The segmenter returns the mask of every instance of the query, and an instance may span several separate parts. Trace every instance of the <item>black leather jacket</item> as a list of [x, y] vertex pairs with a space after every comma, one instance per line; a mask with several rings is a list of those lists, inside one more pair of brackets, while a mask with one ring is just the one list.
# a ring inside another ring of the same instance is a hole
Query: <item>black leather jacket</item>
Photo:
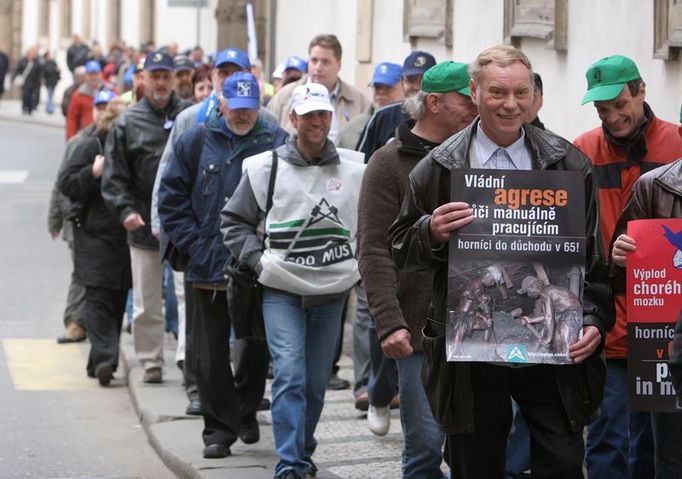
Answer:
[[[443, 335], [446, 315], [448, 245], [432, 249], [430, 237], [430, 217], [435, 208], [450, 201], [450, 170], [468, 167], [469, 150], [472, 137], [479, 119], [444, 142], [421, 161], [410, 174], [408, 186], [399, 216], [388, 231], [388, 243], [397, 266], [404, 271], [435, 269], [433, 314], [425, 331], [425, 367], [422, 373], [434, 416], [445, 433], [471, 432], [473, 428], [473, 399], [469, 377], [469, 363], [445, 363], [445, 357], [428, 358], [428, 353], [440, 355], [440, 349], [426, 343]], [[604, 261], [599, 229], [598, 197], [594, 172], [589, 160], [566, 140], [551, 133], [529, 125], [525, 125], [526, 140], [536, 169], [580, 171], [584, 175], [587, 255], [583, 296], [583, 324], [597, 326], [602, 335], [602, 346], [606, 333], [613, 325], [612, 294], [608, 286], [608, 271]], [[577, 431], [594, 417], [603, 397], [605, 368], [600, 346], [597, 352], [582, 364], [557, 367], [559, 389], [572, 428]], [[440, 368], [435, 377], [429, 368]]]
[[108, 206], [122, 223], [131, 212], [141, 214], [146, 226], [128, 233], [128, 244], [145, 249], [159, 249], [159, 243], [151, 232], [151, 197], [159, 162], [168, 138], [172, 124], [179, 112], [192, 104], [173, 95], [165, 110], [158, 109], [145, 97], [118, 117], [108, 134], [105, 147], [105, 164], [102, 180], [102, 194]]

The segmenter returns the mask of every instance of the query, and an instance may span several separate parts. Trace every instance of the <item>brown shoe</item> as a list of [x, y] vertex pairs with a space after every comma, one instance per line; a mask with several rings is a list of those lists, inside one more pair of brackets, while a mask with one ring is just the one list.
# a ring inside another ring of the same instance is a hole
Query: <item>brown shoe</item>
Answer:
[[355, 405], [354, 403], [355, 409], [356, 409], [360, 411], [368, 411], [369, 406], [368, 393], [365, 391], [355, 396]]
[[76, 323], [71, 321], [65, 328], [63, 336], [57, 338], [57, 344], [64, 344], [84, 341], [86, 338], [86, 330]]
[[163, 382], [162, 369], [159, 367], [153, 367], [145, 371], [143, 378], [143, 383], [154, 384], [158, 384]]
[[400, 406], [400, 399], [399, 394], [396, 394], [391, 400], [390, 405], [390, 409], [398, 409]]

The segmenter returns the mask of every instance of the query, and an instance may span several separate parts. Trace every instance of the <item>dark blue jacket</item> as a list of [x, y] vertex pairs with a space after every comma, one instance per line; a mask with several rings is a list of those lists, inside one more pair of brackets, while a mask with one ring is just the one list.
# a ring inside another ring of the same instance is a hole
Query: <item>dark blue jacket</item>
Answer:
[[220, 231], [220, 211], [238, 186], [242, 173], [242, 161], [246, 158], [277, 147], [284, 143], [288, 134], [274, 123], [264, 122], [259, 119], [251, 132], [244, 136], [238, 136], [228, 130], [223, 117], [214, 110], [204, 124], [195, 126], [184, 132], [177, 141], [161, 178], [158, 208], [162, 229], [180, 252], [189, 255], [189, 264], [185, 272], [185, 280], [189, 283], [217, 283], [225, 281], [224, 267], [230, 254], [223, 243]]
[[385, 145], [396, 136], [396, 128], [404, 121], [410, 119], [409, 115], [404, 111], [402, 103], [388, 105], [374, 112], [372, 116], [365, 126], [358, 143], [355, 149], [365, 154], [365, 163], [368, 163], [374, 152]]

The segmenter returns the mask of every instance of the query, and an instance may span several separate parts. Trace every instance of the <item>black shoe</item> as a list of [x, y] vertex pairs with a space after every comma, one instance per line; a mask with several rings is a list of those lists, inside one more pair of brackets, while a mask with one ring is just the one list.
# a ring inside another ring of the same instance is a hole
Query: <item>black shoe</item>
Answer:
[[203, 411], [201, 401], [197, 398], [193, 398], [195, 399], [190, 399], [187, 407], [185, 413], [188, 415], [192, 415], [199, 416], [203, 415]]
[[258, 411], [267, 411], [271, 409], [271, 401], [267, 398], [263, 398], [260, 403], [258, 407]]
[[240, 427], [239, 434], [239, 438], [246, 444], [253, 444], [258, 442], [260, 438], [259, 427], [258, 423], [255, 417], [251, 419], [243, 419]]
[[203, 450], [203, 457], [209, 459], [215, 459], [224, 458], [232, 454], [229, 448], [222, 444], [214, 443], [206, 446]]
[[309, 462], [311, 466], [310, 467], [307, 473], [308, 478], [309, 477], [316, 477], [316, 475], [318, 471], [318, 469], [314, 462], [313, 462], [311, 458], [305, 458], [305, 461]]
[[329, 380], [327, 387], [328, 390], [344, 390], [350, 388], [350, 381], [341, 378], [336, 374], [332, 374]]
[[277, 476], [276, 477], [275, 479], [302, 479], [302, 478], [296, 471], [292, 470], [288, 470]]
[[95, 374], [101, 386], [108, 386], [113, 378], [113, 366], [109, 363], [105, 362], [98, 365], [95, 370]]

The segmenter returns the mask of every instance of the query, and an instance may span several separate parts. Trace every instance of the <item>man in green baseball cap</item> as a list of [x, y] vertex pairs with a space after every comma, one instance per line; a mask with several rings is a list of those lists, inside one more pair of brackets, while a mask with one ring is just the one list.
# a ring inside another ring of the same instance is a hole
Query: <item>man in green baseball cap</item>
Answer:
[[[424, 73], [420, 92], [409, 102], [405, 104], [406, 111], [418, 122], [416, 135], [427, 138], [432, 136], [437, 137], [440, 133], [430, 134], [424, 128], [435, 128], [439, 131], [449, 131], [449, 136], [469, 125], [477, 115], [477, 109], [471, 100], [469, 84], [470, 80], [466, 64], [452, 61], [444, 61], [432, 67]], [[423, 116], [418, 113], [420, 103], [423, 107]]]
[[640, 80], [641, 76], [635, 63], [627, 57], [620, 55], [614, 55], [602, 59], [592, 65], [588, 70], [586, 74], [586, 78], [588, 83], [588, 90], [582, 100], [581, 105], [592, 101], [602, 101], [611, 100], [620, 95], [625, 85], [629, 82], [635, 80]]
[[[613, 55], [601, 59], [590, 66], [586, 73], [587, 89], [581, 103], [593, 102], [602, 125], [579, 136], [573, 143], [590, 159], [595, 167], [600, 199], [600, 225], [604, 249], [608, 251], [619, 216], [630, 199], [633, 186], [641, 175], [659, 166], [669, 163], [682, 156], [682, 140], [679, 135], [677, 125], [658, 119], [645, 101], [645, 84], [634, 61], [622, 55]], [[601, 417], [588, 427], [586, 454], [586, 464], [589, 477], [628, 478], [628, 470], [637, 470], [637, 477], [654, 477], [652, 432], [649, 413], [630, 411], [628, 406], [626, 309], [624, 296], [618, 294], [615, 298], [616, 321], [613, 329], [607, 335], [604, 348], [607, 366], [606, 384]]]
[[[374, 325], [369, 328], [372, 369], [378, 368], [376, 357], [382, 357], [384, 369], [389, 361], [397, 360], [401, 400], [400, 414], [403, 427], [404, 453], [402, 457], [402, 477], [419, 477], [442, 478], [441, 466], [444, 437], [433, 417], [421, 383], [412, 379], [418, 377], [424, 357], [420, 332], [424, 325], [432, 292], [430, 275], [406, 273], [399, 276], [385, 245], [385, 232], [394, 220], [402, 202], [409, 173], [418, 162], [444, 141], [468, 125], [476, 117], [477, 111], [469, 96], [469, 77], [466, 64], [449, 61], [435, 65], [424, 72], [419, 92], [409, 96], [403, 105], [411, 118], [402, 121], [395, 130], [394, 140], [377, 149], [371, 156], [363, 177], [358, 210], [359, 265], [363, 283], [357, 287], [358, 303], [366, 303], [373, 314]], [[369, 394], [368, 426], [375, 435], [385, 435], [390, 426], [390, 394], [378, 394], [375, 387]], [[374, 347], [380, 344], [381, 350], [376, 355]]]

